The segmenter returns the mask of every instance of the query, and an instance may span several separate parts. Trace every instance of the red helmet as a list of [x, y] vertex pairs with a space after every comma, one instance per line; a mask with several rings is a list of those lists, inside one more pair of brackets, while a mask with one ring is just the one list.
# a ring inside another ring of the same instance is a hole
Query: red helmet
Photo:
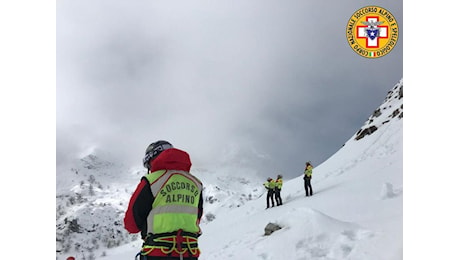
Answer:
[[70, 256], [65, 260], [74, 260], [76, 259], [72, 256]]

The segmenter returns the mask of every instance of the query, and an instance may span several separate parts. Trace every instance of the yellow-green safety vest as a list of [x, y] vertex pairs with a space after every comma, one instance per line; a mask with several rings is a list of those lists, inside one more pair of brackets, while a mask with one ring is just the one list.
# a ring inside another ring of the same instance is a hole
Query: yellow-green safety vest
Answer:
[[177, 231], [181, 229], [186, 232], [199, 233], [200, 229], [198, 223], [198, 208], [199, 200], [202, 189], [202, 183], [195, 177], [188, 172], [175, 170], [161, 170], [147, 174], [146, 177], [149, 182], [152, 193], [155, 199], [152, 205], [152, 209], [147, 218], [147, 233], [157, 234]]
[[310, 165], [308, 166], [307, 167], [307, 168], [304, 173], [307, 177], [311, 177], [312, 175], [312, 171], [313, 167]]
[[281, 179], [277, 179], [276, 182], [276, 188], [281, 189], [283, 184], [283, 180]]
[[264, 185], [265, 187], [270, 189], [274, 189], [276, 184], [274, 180], [270, 180], [272, 181], [268, 181], [264, 183]]

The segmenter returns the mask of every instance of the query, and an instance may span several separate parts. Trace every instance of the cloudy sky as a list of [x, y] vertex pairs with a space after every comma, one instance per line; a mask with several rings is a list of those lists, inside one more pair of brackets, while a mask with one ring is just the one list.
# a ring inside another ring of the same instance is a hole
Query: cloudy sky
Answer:
[[317, 166], [338, 150], [363, 124], [371, 113], [382, 103], [387, 93], [403, 76], [403, 0], [379, 1], [371, 3], [389, 10], [396, 18], [400, 32], [396, 47], [386, 56], [376, 59], [366, 59], [355, 53], [346, 42], [346, 25], [352, 14], [370, 2], [360, 0], [308, 1], [160, 1], [83, 0], [77, 1], [63, 0], [56, 3], [56, 149], [58, 165], [94, 146], [110, 151], [127, 164], [140, 165], [147, 145], [156, 140], [164, 139], [189, 152], [194, 167], [205, 167], [228, 163], [239, 163], [258, 169], [267, 176], [282, 172], [287, 179], [301, 174], [307, 159]]

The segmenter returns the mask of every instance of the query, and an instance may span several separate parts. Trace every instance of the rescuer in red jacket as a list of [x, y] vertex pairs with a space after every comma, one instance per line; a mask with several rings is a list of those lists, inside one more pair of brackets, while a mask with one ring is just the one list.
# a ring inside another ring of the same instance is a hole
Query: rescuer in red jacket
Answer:
[[191, 259], [197, 260], [200, 254], [198, 246], [198, 238], [201, 234], [199, 223], [203, 213], [202, 184], [200, 180], [189, 173], [191, 166], [190, 157], [186, 152], [175, 148], [167, 141], [161, 140], [151, 144], [147, 147], [143, 165], [148, 169], [148, 173], [142, 178], [131, 198], [124, 219], [124, 225], [130, 234], [141, 232], [141, 236], [144, 241], [141, 252], [141, 260], [174, 259]]

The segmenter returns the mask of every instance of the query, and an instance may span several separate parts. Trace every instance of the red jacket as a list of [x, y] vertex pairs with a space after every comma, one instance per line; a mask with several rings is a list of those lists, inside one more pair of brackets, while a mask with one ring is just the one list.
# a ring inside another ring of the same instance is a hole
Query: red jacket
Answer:
[[[149, 182], [144, 175], [138, 185], [131, 198], [124, 219], [124, 225], [126, 230], [130, 233], [136, 233], [141, 232], [141, 237], [144, 239], [146, 235], [147, 222], [146, 224], [147, 217], [152, 208], [154, 198], [151, 191]], [[150, 171], [154, 172], [158, 170], [179, 170], [189, 172], [191, 167], [191, 163], [189, 155], [184, 151], [175, 148], [171, 148], [164, 151], [156, 158], [150, 162], [151, 164]], [[198, 220], [200, 220], [203, 213], [203, 203], [202, 194], [200, 194], [198, 214]]]

